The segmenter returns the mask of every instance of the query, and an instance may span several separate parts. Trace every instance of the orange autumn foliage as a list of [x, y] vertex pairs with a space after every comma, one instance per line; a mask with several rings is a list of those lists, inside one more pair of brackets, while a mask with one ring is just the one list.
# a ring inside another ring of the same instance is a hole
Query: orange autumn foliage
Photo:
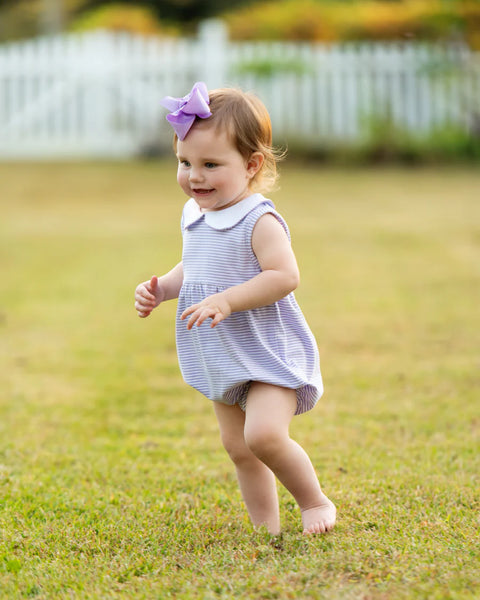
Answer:
[[258, 2], [224, 15], [233, 39], [265, 39], [319, 41], [372, 40], [399, 40], [410, 39], [434, 41], [445, 40], [464, 40], [475, 48], [480, 48], [480, 2], [473, 0], [446, 3], [441, 0], [401, 0], [394, 2], [383, 0], [353, 0], [349, 2], [309, 0], [268, 0], [264, 2]]

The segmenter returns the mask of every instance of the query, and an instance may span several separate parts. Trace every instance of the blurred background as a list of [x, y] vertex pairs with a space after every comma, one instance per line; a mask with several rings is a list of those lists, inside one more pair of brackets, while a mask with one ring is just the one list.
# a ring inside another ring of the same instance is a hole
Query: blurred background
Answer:
[[394, 160], [409, 163], [447, 159], [480, 160], [480, 1], [474, 0], [145, 0], [116, 2], [105, 0], [0, 0], [0, 159], [121, 158], [158, 155], [170, 149], [170, 135], [159, 100], [165, 95], [184, 96], [196, 80], [204, 80], [209, 88], [234, 85], [257, 92], [270, 110], [277, 143], [288, 144], [290, 153], [321, 159], [347, 157], [374, 162]]

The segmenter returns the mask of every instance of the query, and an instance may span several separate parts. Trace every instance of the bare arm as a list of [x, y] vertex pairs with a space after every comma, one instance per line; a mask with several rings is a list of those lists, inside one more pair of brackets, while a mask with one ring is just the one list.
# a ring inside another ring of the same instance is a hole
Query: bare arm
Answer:
[[143, 318], [149, 316], [153, 309], [162, 302], [172, 299], [178, 298], [179, 293], [183, 282], [183, 265], [181, 261], [169, 272], [159, 278], [154, 276], [149, 280], [138, 285], [135, 292], [135, 307], [139, 316]]
[[194, 324], [200, 325], [208, 318], [212, 318], [212, 328], [226, 318], [233, 312], [243, 311], [271, 304], [286, 296], [298, 286], [299, 280], [299, 272], [294, 254], [284, 228], [274, 216], [267, 213], [259, 219], [253, 231], [252, 238], [252, 247], [263, 271], [247, 282], [229, 288], [223, 292], [208, 297], [201, 302], [186, 309], [182, 315], [182, 319], [190, 316], [187, 327], [191, 329]]

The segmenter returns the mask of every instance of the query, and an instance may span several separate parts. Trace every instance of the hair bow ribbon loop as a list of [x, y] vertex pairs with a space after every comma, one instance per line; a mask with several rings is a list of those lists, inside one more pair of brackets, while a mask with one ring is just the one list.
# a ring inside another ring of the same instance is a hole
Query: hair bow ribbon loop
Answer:
[[162, 99], [161, 104], [166, 108], [172, 112], [165, 117], [171, 124], [180, 140], [184, 139], [197, 117], [204, 119], [210, 117], [212, 113], [209, 109], [209, 99], [207, 87], [204, 82], [196, 82], [190, 93], [182, 98], [176, 98], [168, 96]]

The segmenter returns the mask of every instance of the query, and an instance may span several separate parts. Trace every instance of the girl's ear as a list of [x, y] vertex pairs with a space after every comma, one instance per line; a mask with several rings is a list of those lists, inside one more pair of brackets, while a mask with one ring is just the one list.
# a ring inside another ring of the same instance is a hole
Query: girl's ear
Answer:
[[253, 178], [258, 172], [262, 168], [264, 161], [264, 155], [260, 152], [254, 152], [250, 157], [247, 163], [246, 167], [249, 178]]

